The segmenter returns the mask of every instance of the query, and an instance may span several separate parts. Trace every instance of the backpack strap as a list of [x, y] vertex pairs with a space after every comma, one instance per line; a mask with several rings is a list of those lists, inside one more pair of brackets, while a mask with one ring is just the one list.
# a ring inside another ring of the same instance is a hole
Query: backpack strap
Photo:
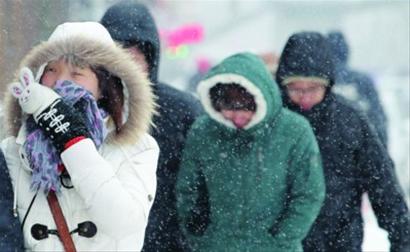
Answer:
[[68, 228], [67, 224], [65, 220], [64, 216], [57, 198], [54, 191], [50, 191], [47, 197], [47, 200], [55, 222], [59, 236], [60, 239], [66, 252], [76, 252], [76, 249]]

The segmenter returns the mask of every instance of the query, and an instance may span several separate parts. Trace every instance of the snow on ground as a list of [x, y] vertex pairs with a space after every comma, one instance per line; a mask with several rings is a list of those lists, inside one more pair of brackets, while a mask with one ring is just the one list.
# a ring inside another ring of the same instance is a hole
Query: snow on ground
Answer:
[[387, 235], [388, 235], [386, 231], [378, 227], [377, 221], [372, 209], [371, 208], [370, 203], [366, 195], [364, 199], [362, 207], [362, 213], [364, 221], [364, 241], [362, 245], [363, 252], [380, 252], [389, 251], [390, 246]]
[[[388, 143], [389, 152], [395, 164], [399, 181], [403, 189], [408, 206], [410, 202], [410, 189], [409, 168], [410, 164], [409, 149], [410, 144], [409, 135], [410, 128], [409, 93], [409, 83], [410, 81], [408, 73], [402, 74], [391, 74], [376, 75], [376, 86], [378, 90], [380, 98], [388, 118], [388, 123], [389, 145]], [[377, 221], [367, 197], [365, 195], [362, 209], [364, 224], [364, 241], [362, 247], [363, 251], [370, 252], [389, 251], [390, 246], [387, 232], [378, 227]]]

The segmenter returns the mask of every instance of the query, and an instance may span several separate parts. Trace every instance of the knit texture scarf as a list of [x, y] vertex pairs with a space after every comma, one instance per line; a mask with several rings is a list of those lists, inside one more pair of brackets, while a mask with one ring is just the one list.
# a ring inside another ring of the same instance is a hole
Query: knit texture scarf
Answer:
[[[61, 189], [60, 177], [62, 170], [57, 167], [62, 166], [62, 162], [59, 154], [51, 141], [36, 124], [32, 116], [29, 116], [26, 122], [27, 137], [23, 147], [27, 155], [30, 166], [32, 170], [31, 190], [35, 191], [39, 190], [43, 190], [46, 195], [51, 190], [58, 193]], [[108, 115], [105, 111], [97, 106], [97, 102], [90, 92], [86, 90], [81, 86], [70, 81], [57, 81], [54, 89], [62, 98], [66, 104], [79, 110], [78, 116], [83, 116], [87, 128], [90, 136], [98, 149], [102, 144], [107, 133], [104, 122], [104, 118]]]

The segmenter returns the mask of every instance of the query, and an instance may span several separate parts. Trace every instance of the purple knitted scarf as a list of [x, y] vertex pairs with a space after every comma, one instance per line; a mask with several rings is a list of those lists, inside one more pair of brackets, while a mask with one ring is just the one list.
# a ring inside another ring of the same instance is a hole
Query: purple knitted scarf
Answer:
[[[48, 138], [36, 124], [32, 116], [26, 120], [27, 137], [23, 147], [27, 155], [32, 172], [31, 190], [36, 191], [40, 189], [46, 194], [51, 190], [60, 192], [61, 184], [59, 177], [61, 172], [57, 166], [62, 164], [60, 156], [50, 140]], [[103, 142], [106, 135], [106, 130], [103, 119], [108, 115], [103, 109], [98, 108], [97, 103], [91, 93], [73, 82], [69, 81], [58, 81], [54, 89], [63, 99], [69, 106], [73, 106], [82, 99], [85, 106], [82, 106], [79, 116], [84, 116], [86, 125], [91, 137], [98, 149]]]

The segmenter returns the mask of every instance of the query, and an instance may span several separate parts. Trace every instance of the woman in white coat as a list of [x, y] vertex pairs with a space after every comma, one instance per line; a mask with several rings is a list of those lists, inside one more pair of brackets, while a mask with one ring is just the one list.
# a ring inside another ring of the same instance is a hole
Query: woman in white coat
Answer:
[[7, 163], [14, 190], [14, 210], [22, 225], [26, 249], [38, 251], [88, 251], [138, 251], [142, 248], [149, 212], [155, 196], [156, 184], [156, 171], [159, 148], [148, 132], [156, 105], [149, 81], [125, 50], [115, 44], [103, 26], [94, 22], [66, 23], [58, 26], [48, 40], [35, 47], [22, 61], [19, 82], [11, 83], [5, 106], [6, 124], [10, 129], [10, 136], [0, 143]]

